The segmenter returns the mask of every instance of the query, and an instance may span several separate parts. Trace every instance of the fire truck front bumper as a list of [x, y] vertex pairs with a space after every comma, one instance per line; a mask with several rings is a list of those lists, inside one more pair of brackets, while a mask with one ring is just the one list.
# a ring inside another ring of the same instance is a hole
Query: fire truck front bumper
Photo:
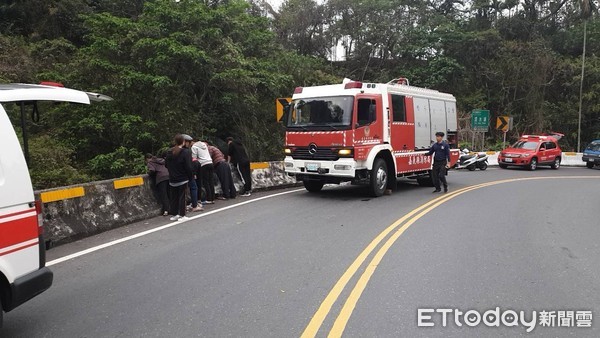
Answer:
[[303, 176], [308, 175], [321, 176], [340, 177], [353, 179], [357, 170], [357, 162], [352, 158], [341, 158], [335, 161], [311, 160], [296, 160], [289, 156], [284, 159], [285, 169], [286, 173], [292, 176]]

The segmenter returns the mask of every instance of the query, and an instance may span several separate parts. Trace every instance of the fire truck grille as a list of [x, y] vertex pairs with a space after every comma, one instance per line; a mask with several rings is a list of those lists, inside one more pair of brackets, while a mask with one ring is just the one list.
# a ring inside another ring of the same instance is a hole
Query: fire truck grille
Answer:
[[296, 148], [292, 155], [292, 159], [311, 160], [329, 160], [334, 161], [339, 158], [337, 154], [330, 149], [319, 149], [313, 154], [310, 153], [308, 148]]

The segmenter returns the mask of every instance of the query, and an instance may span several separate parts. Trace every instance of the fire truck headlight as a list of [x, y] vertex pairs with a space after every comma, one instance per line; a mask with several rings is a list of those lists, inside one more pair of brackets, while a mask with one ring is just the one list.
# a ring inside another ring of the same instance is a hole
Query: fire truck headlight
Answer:
[[292, 150], [289, 148], [284, 148], [284, 153], [290, 155], [288, 154], [292, 154]]
[[351, 156], [353, 152], [352, 149], [341, 149], [338, 151], [338, 155], [343, 156]]

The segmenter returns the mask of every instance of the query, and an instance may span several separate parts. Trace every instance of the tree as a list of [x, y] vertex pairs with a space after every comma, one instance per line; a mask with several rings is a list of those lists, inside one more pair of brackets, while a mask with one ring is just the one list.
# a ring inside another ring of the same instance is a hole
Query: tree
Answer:
[[274, 22], [274, 27], [279, 40], [285, 49], [295, 51], [302, 55], [309, 55], [323, 57], [327, 57], [330, 49], [330, 44], [325, 31], [327, 22], [324, 5], [319, 5], [315, 0], [287, 0], [282, 3], [277, 18]]
[[[67, 164], [83, 176], [104, 178], [143, 172], [141, 153], [156, 153], [168, 146], [173, 135], [184, 131], [220, 145], [226, 136], [236, 136], [245, 143], [253, 160], [281, 159], [282, 128], [274, 120], [274, 98], [290, 96], [294, 87], [338, 83], [345, 77], [368, 81], [385, 82], [400, 76], [408, 77], [413, 85], [449, 92], [456, 96], [461, 117], [474, 108], [488, 108], [494, 115], [507, 113], [513, 116], [517, 132], [564, 131], [563, 148], [574, 149], [577, 143], [578, 107], [581, 98], [581, 141], [587, 141], [600, 131], [600, 99], [597, 95], [600, 69], [596, 55], [600, 52], [600, 25], [593, 15], [585, 23], [580, 14], [582, 5], [595, 13], [595, 1], [506, 0], [431, 0], [426, 2], [413, 0], [331, 0], [324, 2], [312, 0], [287, 0], [277, 12], [263, 0], [192, 0], [170, 1], [144, 0], [55, 0], [41, 2], [27, 1], [6, 1], [0, 7], [0, 77], [2, 81], [33, 82], [48, 80], [63, 82], [67, 86], [106, 93], [114, 98], [114, 102], [88, 107], [61, 105], [44, 107], [40, 122], [30, 124], [33, 139], [43, 140], [50, 136], [56, 141], [41, 152], [60, 148], [71, 161]], [[586, 44], [585, 77], [581, 76], [584, 34], [588, 38]], [[343, 62], [331, 57], [338, 48], [345, 49]], [[490, 142], [500, 134], [492, 131]], [[36, 174], [40, 182], [50, 180]]]

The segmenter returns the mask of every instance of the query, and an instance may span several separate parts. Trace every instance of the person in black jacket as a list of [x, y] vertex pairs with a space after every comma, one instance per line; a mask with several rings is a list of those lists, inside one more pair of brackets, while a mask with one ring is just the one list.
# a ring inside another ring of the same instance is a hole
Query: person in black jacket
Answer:
[[443, 183], [444, 192], [448, 192], [448, 186], [445, 175], [446, 171], [449, 167], [450, 159], [450, 155], [449, 146], [447, 142], [443, 141], [444, 133], [442, 132], [436, 132], [436, 140], [437, 142], [433, 144], [427, 154], [427, 156], [433, 155], [432, 178], [435, 188], [434, 193], [441, 192], [441, 186]]
[[175, 136], [175, 146], [168, 151], [166, 158], [165, 164], [169, 172], [169, 182], [171, 194], [170, 197], [170, 214], [174, 216], [169, 219], [174, 221], [176, 220], [183, 221], [188, 219], [185, 215], [186, 211], [185, 195], [188, 182], [193, 179], [191, 150], [184, 148], [184, 139], [183, 135], [179, 134]]
[[251, 196], [252, 183], [250, 161], [246, 151], [244, 147], [240, 142], [233, 139], [233, 137], [227, 137], [228, 149], [228, 161], [233, 164], [240, 174], [242, 178], [244, 185], [244, 190], [241, 196]]

